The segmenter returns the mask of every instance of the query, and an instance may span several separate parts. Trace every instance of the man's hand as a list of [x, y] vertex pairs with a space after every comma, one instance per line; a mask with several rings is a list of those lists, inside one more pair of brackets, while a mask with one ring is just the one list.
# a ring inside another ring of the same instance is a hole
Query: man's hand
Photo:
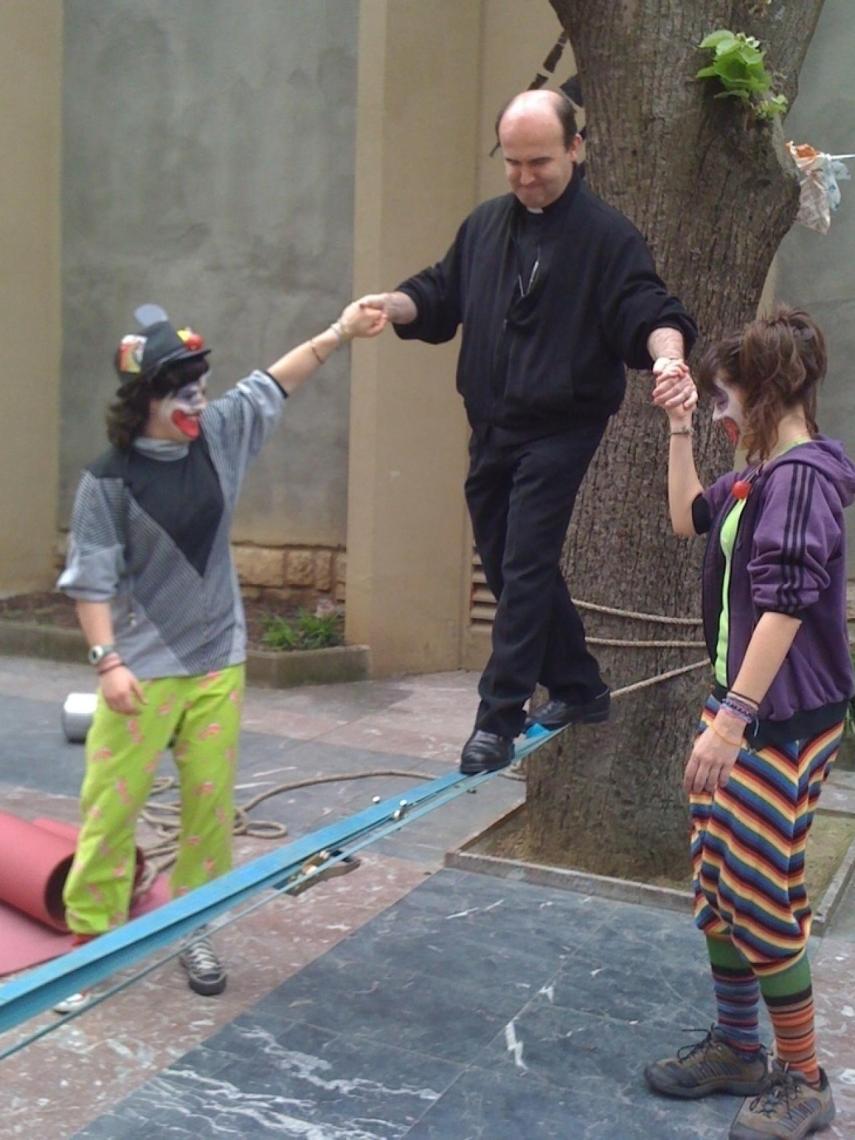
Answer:
[[373, 337], [378, 335], [386, 326], [388, 319], [386, 312], [379, 306], [371, 306], [364, 297], [359, 301], [352, 302], [345, 307], [339, 318], [339, 323], [347, 340], [356, 337]]
[[697, 737], [685, 768], [683, 786], [687, 794], [712, 793], [719, 787], [725, 787], [736, 762], [742, 745], [741, 732], [745, 727], [739, 721], [721, 714], [717, 716], [714, 722], [716, 730], [708, 728]]
[[407, 294], [400, 292], [389, 292], [362, 296], [356, 303], [365, 308], [379, 310], [385, 313], [389, 321], [396, 324], [408, 324], [415, 320], [418, 314], [417, 308], [413, 300]]
[[131, 671], [123, 664], [109, 669], [102, 675], [100, 687], [105, 701], [112, 711], [127, 716], [135, 715], [146, 702], [140, 683]]

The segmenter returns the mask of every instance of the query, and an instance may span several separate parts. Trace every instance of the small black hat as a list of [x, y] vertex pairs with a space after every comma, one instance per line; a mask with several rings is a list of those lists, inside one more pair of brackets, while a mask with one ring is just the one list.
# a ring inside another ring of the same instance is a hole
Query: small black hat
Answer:
[[196, 359], [208, 355], [210, 349], [205, 348], [202, 336], [188, 327], [176, 330], [170, 322], [167, 314], [159, 305], [145, 304], [135, 310], [134, 316], [140, 327], [140, 331], [123, 337], [117, 353], [116, 368], [122, 376], [151, 380], [164, 365], [180, 360]]

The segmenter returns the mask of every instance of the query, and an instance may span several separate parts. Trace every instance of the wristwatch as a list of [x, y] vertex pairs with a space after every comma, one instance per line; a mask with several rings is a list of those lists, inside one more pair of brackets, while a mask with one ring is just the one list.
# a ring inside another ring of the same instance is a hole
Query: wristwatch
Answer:
[[106, 657], [111, 653], [115, 652], [115, 646], [111, 644], [95, 645], [88, 650], [87, 658], [90, 664], [96, 667]]

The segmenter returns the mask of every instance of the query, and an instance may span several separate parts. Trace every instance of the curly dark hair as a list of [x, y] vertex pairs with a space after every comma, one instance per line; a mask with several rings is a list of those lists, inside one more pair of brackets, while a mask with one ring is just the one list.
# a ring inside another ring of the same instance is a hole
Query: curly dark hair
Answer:
[[770, 315], [750, 322], [740, 331], [709, 347], [701, 359], [697, 373], [699, 384], [708, 392], [712, 391], [717, 377], [740, 390], [745, 421], [742, 442], [750, 463], [767, 459], [776, 445], [778, 425], [783, 415], [799, 407], [803, 410], [811, 437], [818, 433], [816, 417], [818, 387], [825, 375], [827, 366], [827, 352], [824, 334], [806, 311], [779, 305]]
[[[113, 403], [109, 405], [106, 415], [107, 435], [111, 444], [119, 450], [127, 451], [142, 432], [149, 418], [151, 400], [164, 398], [184, 386], [200, 379], [209, 369], [204, 359], [197, 358], [178, 361], [163, 367], [152, 376], [146, 378], [119, 372], [121, 383]], [[118, 351], [115, 359], [118, 366]]]

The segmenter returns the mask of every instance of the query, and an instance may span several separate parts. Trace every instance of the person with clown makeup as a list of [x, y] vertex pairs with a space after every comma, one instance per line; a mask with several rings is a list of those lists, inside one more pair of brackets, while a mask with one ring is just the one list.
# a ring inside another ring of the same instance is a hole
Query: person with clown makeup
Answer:
[[[663, 375], [654, 391], [654, 402], [665, 408], [670, 424], [668, 489], [671, 520], [677, 535], [708, 534], [702, 581], [702, 616], [715, 678], [683, 776], [690, 807], [695, 922], [705, 936], [717, 1009], [716, 1021], [704, 1038], [645, 1068], [647, 1083], [657, 1093], [691, 1099], [724, 1092], [746, 1097], [729, 1130], [731, 1140], [804, 1137], [829, 1125], [835, 1114], [831, 1088], [817, 1057], [812, 980], [807, 954], [812, 912], [805, 885], [806, 844], [823, 783], [836, 756], [853, 687], [846, 614], [846, 547], [843, 512], [855, 496], [855, 467], [838, 443], [818, 433], [817, 390], [827, 368], [823, 333], [805, 311], [781, 307], [708, 349], [699, 366], [699, 381], [713, 396], [713, 417], [745, 454], [746, 466], [702, 487], [693, 459], [691, 413], [667, 403], [676, 372]], [[759, 1036], [758, 1014], [761, 996], [767, 1008], [776, 1046], [771, 1065]]]
[[[99, 687], [96, 711], [86, 742], [86, 768], [81, 794], [82, 827], [64, 893], [67, 922], [78, 943], [87, 941], [126, 921], [134, 884], [136, 819], [151, 790], [160, 753], [171, 744], [181, 790], [181, 834], [170, 888], [178, 896], [229, 870], [232, 858], [233, 798], [246, 649], [243, 608], [230, 547], [230, 527], [245, 472], [279, 422], [286, 399], [346, 340], [379, 334], [387, 320], [380, 311], [351, 303], [331, 326], [287, 353], [265, 370], [255, 370], [222, 397], [207, 402], [208, 350], [201, 336], [188, 328], [177, 330], [160, 307], [146, 304], [134, 313], [140, 329], [123, 338], [114, 359], [120, 386], [106, 417], [110, 448], [84, 470], [78, 486], [71, 522], [67, 560], [57, 586], [74, 599]], [[222, 992], [227, 974], [203, 932], [180, 955], [191, 988], [202, 995]]]

